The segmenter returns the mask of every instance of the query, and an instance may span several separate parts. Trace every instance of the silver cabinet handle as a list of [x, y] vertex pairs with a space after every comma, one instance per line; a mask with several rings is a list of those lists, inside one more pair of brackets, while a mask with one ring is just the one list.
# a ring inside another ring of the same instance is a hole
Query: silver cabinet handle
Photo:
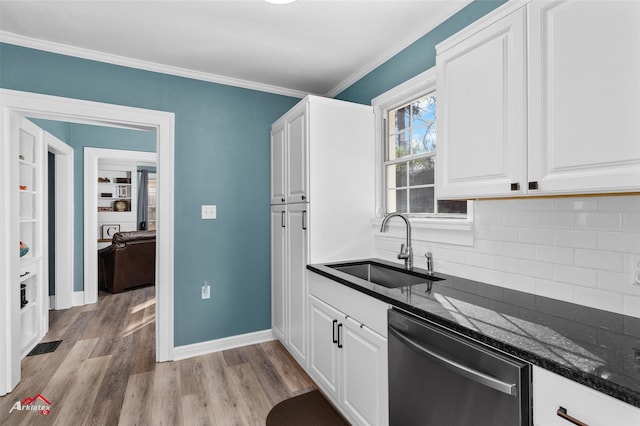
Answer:
[[516, 396], [517, 390], [516, 384], [511, 384], [503, 382], [495, 378], [446, 358], [441, 355], [434, 352], [408, 337], [391, 326], [389, 326], [389, 331], [399, 339], [409, 345], [420, 351], [423, 355], [444, 367], [454, 372], [478, 383], [496, 390], [511, 396]]

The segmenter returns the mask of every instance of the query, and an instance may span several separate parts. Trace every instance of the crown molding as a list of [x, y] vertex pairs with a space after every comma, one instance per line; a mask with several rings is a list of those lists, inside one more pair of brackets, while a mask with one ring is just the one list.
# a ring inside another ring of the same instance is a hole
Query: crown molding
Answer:
[[457, 0], [452, 2], [438, 14], [430, 18], [420, 27], [408, 35], [393, 48], [385, 51], [381, 53], [342, 82], [329, 91], [325, 96], [333, 98], [368, 74], [426, 34], [471, 3], [474, 0]]
[[0, 42], [11, 44], [34, 49], [106, 63], [186, 78], [248, 89], [298, 98], [303, 98], [309, 94], [307, 92], [229, 77], [160, 64], [102, 52], [39, 39], [32, 38], [5, 31], [0, 31]]

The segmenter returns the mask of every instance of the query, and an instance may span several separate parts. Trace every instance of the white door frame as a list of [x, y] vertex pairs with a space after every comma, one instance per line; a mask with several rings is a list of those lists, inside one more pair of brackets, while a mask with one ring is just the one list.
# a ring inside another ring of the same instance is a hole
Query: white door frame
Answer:
[[[156, 131], [158, 160], [157, 233], [156, 259], [163, 260], [156, 262], [156, 358], [157, 362], [173, 360], [174, 354], [174, 253], [173, 246], [174, 224], [174, 113], [122, 106], [4, 89], [0, 89], [0, 181], [0, 200], [9, 200], [13, 189], [9, 187], [9, 151], [11, 127], [10, 117], [13, 113], [29, 117], [114, 127], [136, 128]], [[7, 238], [1, 237], [0, 242], [0, 396], [10, 392], [20, 380], [21, 361], [19, 343], [19, 312], [11, 308], [19, 298], [19, 287], [8, 284], [17, 282], [19, 273], [11, 268], [14, 248], [9, 246]], [[8, 209], [0, 209], [0, 235], [8, 235], [15, 218], [7, 213]]]
[[98, 298], [98, 241], [95, 237], [98, 224], [97, 206], [98, 190], [97, 184], [98, 178], [98, 164], [101, 159], [113, 160], [138, 161], [157, 164], [157, 156], [155, 152], [147, 152], [84, 147], [84, 154], [84, 269], [84, 304], [96, 303]]
[[[63, 256], [57, 255], [55, 259], [55, 294], [52, 299], [52, 308], [60, 310], [72, 307], [74, 263], [74, 174], [73, 170], [74, 149], [56, 137], [45, 131], [44, 136], [44, 142], [47, 146], [47, 150], [55, 155], [55, 252], [66, 254]], [[47, 198], [47, 204], [53, 202]]]

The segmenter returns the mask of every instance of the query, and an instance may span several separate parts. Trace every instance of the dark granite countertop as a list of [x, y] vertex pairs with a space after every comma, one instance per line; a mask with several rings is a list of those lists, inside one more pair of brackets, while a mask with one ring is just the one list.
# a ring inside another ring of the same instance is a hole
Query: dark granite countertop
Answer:
[[[432, 274], [444, 280], [391, 289], [355, 277], [327, 266], [355, 262], [350, 261], [308, 265], [307, 269], [421, 317], [434, 322], [543, 368], [640, 408], [640, 319], [504, 288], [440, 273]], [[397, 268], [401, 265], [379, 259], [367, 259]], [[426, 274], [426, 269], [414, 268], [416, 272]]]

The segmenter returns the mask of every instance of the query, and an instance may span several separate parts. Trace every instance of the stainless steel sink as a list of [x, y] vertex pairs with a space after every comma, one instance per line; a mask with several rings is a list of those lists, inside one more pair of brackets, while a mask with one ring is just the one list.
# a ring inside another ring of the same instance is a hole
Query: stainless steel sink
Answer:
[[424, 284], [430, 282], [443, 280], [441, 278], [413, 271], [396, 268], [376, 262], [368, 261], [354, 263], [330, 265], [327, 266], [339, 271], [356, 277], [388, 288], [393, 288], [410, 286], [418, 284]]

